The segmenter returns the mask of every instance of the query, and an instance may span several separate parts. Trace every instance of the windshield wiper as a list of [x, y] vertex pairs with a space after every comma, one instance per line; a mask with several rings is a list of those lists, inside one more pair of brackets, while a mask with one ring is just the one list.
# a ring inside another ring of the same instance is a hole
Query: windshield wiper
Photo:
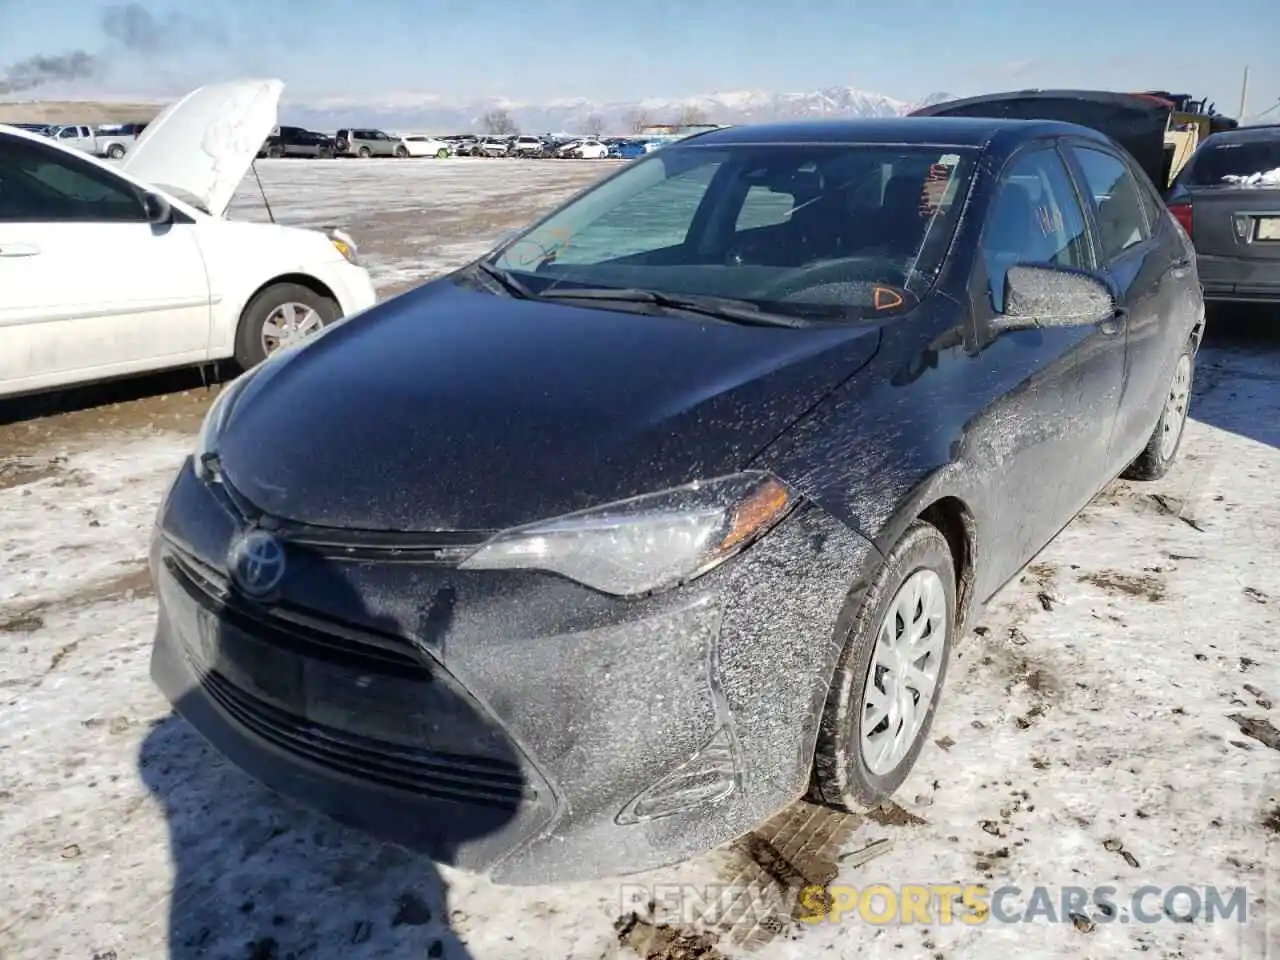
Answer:
[[474, 266], [480, 271], [501, 285], [507, 292], [520, 299], [537, 299], [537, 295], [524, 284], [513, 276], [511, 272], [494, 266], [486, 261], [481, 260], [476, 262]]
[[809, 325], [803, 319], [764, 311], [747, 301], [712, 296], [694, 295], [674, 295], [641, 288], [580, 288], [544, 291], [539, 295], [541, 299], [586, 300], [609, 302], [650, 304], [666, 309], [749, 325], [777, 327], [803, 328]]

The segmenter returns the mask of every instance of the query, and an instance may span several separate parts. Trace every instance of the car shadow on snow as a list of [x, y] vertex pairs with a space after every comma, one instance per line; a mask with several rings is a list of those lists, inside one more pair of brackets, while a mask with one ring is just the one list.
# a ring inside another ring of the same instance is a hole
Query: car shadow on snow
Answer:
[[[209, 709], [207, 697], [188, 692], [173, 713], [151, 731], [138, 753], [141, 779], [163, 807], [168, 823], [174, 878], [169, 904], [168, 949], [169, 960], [282, 960], [286, 958], [435, 957], [460, 959], [471, 956], [463, 942], [451, 929], [447, 885], [432, 859], [374, 839], [267, 789], [221, 755], [179, 713], [197, 719]], [[432, 820], [438, 862], [451, 863], [457, 850], [491, 835], [511, 821], [511, 813], [495, 811], [483, 828], [447, 816]], [[340, 606], [356, 596], [343, 577], [321, 566], [317, 594]], [[224, 624], [211, 671], [205, 670], [203, 681], [238, 672], [227, 652], [237, 643]], [[457, 703], [444, 712], [454, 730], [478, 731], [487, 726], [469, 704]], [[424, 610], [413, 635], [447, 627], [452, 611]], [[386, 722], [377, 696], [362, 704], [343, 703], [344, 709]], [[406, 731], [435, 725], [430, 718], [399, 715]], [[384, 618], [360, 618], [389, 632], [392, 624]]]
[[1192, 419], [1280, 450], [1280, 420], [1268, 413], [1280, 408], [1280, 306], [1211, 305], [1208, 311], [1205, 336], [1198, 361], [1189, 414]]

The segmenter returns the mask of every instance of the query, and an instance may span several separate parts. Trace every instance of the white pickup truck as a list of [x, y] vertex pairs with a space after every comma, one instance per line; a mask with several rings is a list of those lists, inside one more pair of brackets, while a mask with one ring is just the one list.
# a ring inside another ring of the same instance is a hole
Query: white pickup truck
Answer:
[[94, 156], [118, 160], [124, 156], [145, 127], [146, 123], [127, 123], [93, 127], [86, 125], [67, 124], [50, 128], [47, 136], [65, 146], [73, 147]]

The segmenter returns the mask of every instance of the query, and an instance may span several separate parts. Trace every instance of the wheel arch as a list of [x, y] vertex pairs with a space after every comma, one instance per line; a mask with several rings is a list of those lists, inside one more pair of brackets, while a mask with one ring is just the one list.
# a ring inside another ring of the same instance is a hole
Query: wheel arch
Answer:
[[881, 555], [887, 555], [913, 522], [923, 521], [937, 528], [946, 540], [951, 552], [955, 569], [956, 599], [956, 632], [964, 632], [975, 606], [979, 549], [979, 533], [977, 519], [970, 501], [954, 484], [948, 482], [950, 471], [937, 474], [919, 487], [882, 526], [872, 540]]
[[278, 275], [260, 284], [245, 297], [237, 315], [237, 331], [244, 319], [245, 315], [257, 297], [269, 288], [280, 285], [292, 284], [304, 287], [319, 295], [332, 301], [341, 308], [341, 301], [328, 286], [313, 276], [300, 272], [293, 272]]

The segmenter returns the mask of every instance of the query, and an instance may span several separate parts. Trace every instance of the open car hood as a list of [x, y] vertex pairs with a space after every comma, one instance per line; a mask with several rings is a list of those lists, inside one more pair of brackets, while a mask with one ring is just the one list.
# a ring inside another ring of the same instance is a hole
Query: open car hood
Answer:
[[247, 79], [214, 84], [199, 88], [164, 109], [143, 131], [122, 162], [122, 169], [132, 177], [199, 201], [199, 206], [214, 216], [222, 216], [262, 145], [277, 123], [278, 106], [284, 83], [275, 79]]
[[934, 104], [914, 110], [910, 116], [938, 116], [1052, 120], [1073, 123], [1100, 131], [1126, 149], [1138, 162], [1158, 189], [1163, 191], [1166, 185], [1164, 137], [1173, 108], [1173, 103], [1154, 96], [1100, 91], [1068, 90], [1026, 90], [1016, 92], [998, 93]]

